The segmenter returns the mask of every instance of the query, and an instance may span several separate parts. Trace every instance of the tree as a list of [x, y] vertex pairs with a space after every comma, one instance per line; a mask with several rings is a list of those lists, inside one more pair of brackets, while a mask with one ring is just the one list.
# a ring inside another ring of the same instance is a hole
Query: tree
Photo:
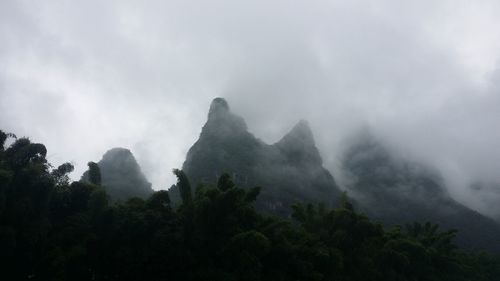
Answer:
[[178, 169], [174, 169], [173, 172], [176, 175], [177, 179], [177, 186], [179, 190], [182, 201], [184, 205], [188, 205], [192, 202], [192, 198], [191, 187], [188, 179], [186, 175], [183, 171]]
[[356, 211], [344, 196], [339, 208], [331, 209], [310, 203], [293, 205], [293, 220], [265, 215], [257, 212], [254, 206], [260, 188], [243, 189], [237, 186], [228, 175], [221, 176], [215, 186], [200, 185], [192, 195], [189, 180], [181, 170], [174, 170], [184, 203], [178, 208], [171, 207], [169, 195], [165, 190], [156, 192], [146, 200], [137, 197], [109, 205], [106, 192], [95, 179], [92, 183], [80, 181], [70, 183], [65, 177], [73, 168], [71, 164], [66, 163], [51, 171], [45, 157], [45, 147], [22, 137], [0, 152], [0, 194], [3, 201], [0, 207], [0, 263], [3, 267], [2, 276], [7, 280], [146, 280], [304, 280], [310, 281], [331, 280], [359, 281], [364, 280], [415, 280], [494, 281], [500, 276], [500, 259], [491, 255], [459, 251], [453, 243], [455, 232], [451, 230], [441, 231], [437, 225], [429, 223], [417, 223], [388, 230]]
[[70, 180], [68, 174], [74, 171], [74, 166], [70, 163], [65, 163], [60, 165], [57, 169], [54, 169], [51, 173], [55, 181], [57, 186], [66, 185], [68, 185]]
[[89, 162], [88, 164], [89, 170], [89, 182], [95, 185], [101, 185], [101, 174], [100, 169], [97, 163], [93, 162]]
[[154, 208], [161, 209], [170, 207], [170, 198], [168, 192], [165, 190], [161, 190], [152, 194], [150, 198], [148, 200], [148, 205]]

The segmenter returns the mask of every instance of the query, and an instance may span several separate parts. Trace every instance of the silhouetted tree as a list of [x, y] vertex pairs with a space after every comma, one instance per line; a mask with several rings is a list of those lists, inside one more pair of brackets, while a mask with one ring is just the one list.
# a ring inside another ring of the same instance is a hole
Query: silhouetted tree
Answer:
[[228, 175], [222, 175], [215, 186], [200, 185], [192, 195], [189, 180], [181, 170], [174, 170], [183, 202], [178, 208], [171, 206], [168, 191], [154, 192], [148, 199], [132, 198], [126, 201], [109, 204], [106, 190], [95, 180], [90, 183], [79, 181], [70, 183], [66, 175], [74, 169], [68, 162], [51, 171], [45, 157], [46, 151], [44, 146], [21, 137], [0, 153], [0, 259], [3, 280], [247, 280], [333, 280], [356, 281], [360, 280], [435, 281], [445, 280], [464, 281], [468, 280], [487, 281], [500, 280], [500, 260], [490, 254], [464, 252], [456, 248], [453, 242], [455, 231], [449, 230], [441, 231], [437, 225], [416, 223], [387, 230], [355, 211], [345, 195], [337, 209], [330, 209], [321, 204], [297, 204], [293, 205], [292, 220], [259, 214], [254, 207], [260, 188], [239, 188]]
[[88, 164], [89, 170], [89, 182], [95, 185], [101, 185], [101, 174], [100, 169], [97, 163], [93, 162], [89, 162]]
[[178, 169], [174, 169], [173, 172], [176, 175], [177, 179], [177, 186], [179, 190], [182, 201], [184, 205], [187, 205], [191, 203], [192, 199], [191, 187], [189, 181], [187, 177], [183, 171]]

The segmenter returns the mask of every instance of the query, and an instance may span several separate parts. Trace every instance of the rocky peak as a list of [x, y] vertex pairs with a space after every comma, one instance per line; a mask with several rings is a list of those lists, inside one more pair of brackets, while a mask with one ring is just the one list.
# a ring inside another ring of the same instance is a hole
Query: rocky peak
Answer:
[[306, 120], [300, 120], [284, 138], [293, 138], [302, 140], [303, 143], [307, 145], [314, 146], [315, 146], [315, 143], [312, 131], [311, 130], [309, 124]]
[[208, 120], [203, 128], [201, 137], [208, 135], [209, 136], [221, 137], [225, 138], [241, 134], [247, 132], [247, 127], [245, 121], [241, 117], [236, 115], [231, 112], [227, 101], [223, 98], [218, 97], [212, 101], [208, 115]]
[[133, 155], [129, 149], [118, 147], [109, 150], [104, 154], [102, 159], [99, 163], [106, 163], [113, 164], [118, 165], [116, 164], [122, 165], [133, 166], [134, 168], [138, 167], [138, 165]]
[[[150, 184], [147, 180], [131, 151], [125, 148], [112, 148], [106, 152], [98, 163], [102, 177], [102, 184], [105, 188], [107, 192], [113, 200], [125, 200], [132, 197], [136, 197], [147, 198], [153, 191]], [[88, 181], [88, 171], [83, 174], [82, 179], [84, 181]]]
[[[291, 210], [289, 206], [295, 202], [322, 202], [329, 206], [334, 206], [340, 197], [340, 191], [330, 173], [321, 165], [322, 161], [315, 144], [311, 129], [306, 121], [300, 121], [282, 140], [272, 145], [267, 144], [257, 138], [247, 130], [244, 120], [231, 112], [227, 102], [221, 98], [215, 98], [211, 104], [207, 121], [203, 128], [199, 138], [188, 151], [183, 167], [184, 171], [194, 185], [201, 183], [214, 184], [217, 180], [218, 176], [225, 172], [229, 173], [237, 184], [244, 187], [261, 186], [262, 190], [255, 207], [262, 211], [289, 217]], [[175, 195], [175, 189], [171, 192]], [[173, 194], [171, 198], [177, 198]]]
[[210, 106], [208, 117], [208, 119], [212, 119], [220, 117], [225, 115], [229, 113], [230, 111], [227, 101], [223, 98], [218, 97], [214, 99], [213, 100]]
[[315, 144], [314, 138], [311, 130], [307, 121], [301, 119], [292, 129], [289, 133], [284, 136], [279, 142], [275, 144], [287, 157], [290, 162], [298, 164], [301, 163], [313, 164], [322, 165], [322, 160], [318, 150]]

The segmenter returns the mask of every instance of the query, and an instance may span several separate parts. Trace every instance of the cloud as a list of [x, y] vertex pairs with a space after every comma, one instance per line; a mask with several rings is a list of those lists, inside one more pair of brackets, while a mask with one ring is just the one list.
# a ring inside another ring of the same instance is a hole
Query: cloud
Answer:
[[87, 1], [83, 2], [45, 1], [39, 4], [28, 1], [3, 1], [0, 15], [0, 127], [46, 144], [52, 162], [74, 161], [77, 169], [73, 177], [77, 179], [90, 160], [98, 161], [107, 149], [114, 146], [128, 147], [132, 150], [156, 189], [166, 188], [174, 181], [169, 170], [181, 166], [186, 152], [196, 139], [205, 120], [210, 100], [217, 96], [225, 96], [234, 110], [246, 119], [252, 132], [268, 142], [276, 141], [301, 118], [309, 119], [327, 167], [334, 172], [338, 164], [342, 139], [359, 126], [369, 124], [398, 150], [439, 168], [447, 177], [457, 197], [466, 200], [468, 183], [480, 178], [500, 182], [496, 167], [500, 167], [500, 156], [495, 142], [500, 136], [498, 57], [500, 52], [499, 1], [420, 1], [411, 3], [396, 1], [217, 1]]

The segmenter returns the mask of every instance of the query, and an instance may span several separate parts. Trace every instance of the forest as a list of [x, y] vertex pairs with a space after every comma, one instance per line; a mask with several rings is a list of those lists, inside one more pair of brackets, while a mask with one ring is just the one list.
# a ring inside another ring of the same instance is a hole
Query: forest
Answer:
[[345, 280], [477, 280], [500, 280], [500, 258], [490, 254], [459, 249], [454, 242], [455, 230], [442, 229], [434, 223], [419, 222], [389, 228], [373, 221], [356, 209], [344, 193], [336, 208], [304, 202], [290, 205], [291, 217], [280, 217], [257, 212], [254, 205], [260, 191], [259, 187], [239, 188], [228, 174], [222, 174], [214, 185], [192, 186], [183, 170], [173, 169], [181, 199], [181, 204], [172, 205], [167, 190], [156, 191], [146, 199], [136, 198], [111, 202], [102, 183], [99, 165], [89, 162], [88, 181], [71, 181], [68, 175], [74, 168], [69, 162], [54, 168], [46, 159], [47, 150], [44, 145], [0, 131], [0, 263], [2, 267], [2, 280]]

